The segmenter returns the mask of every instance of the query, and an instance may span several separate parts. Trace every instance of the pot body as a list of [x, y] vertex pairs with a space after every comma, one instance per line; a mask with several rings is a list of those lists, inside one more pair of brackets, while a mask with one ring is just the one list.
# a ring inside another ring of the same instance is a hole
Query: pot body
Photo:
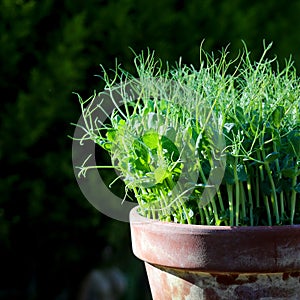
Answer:
[[130, 221], [133, 253], [145, 263], [152, 295], [154, 300], [195, 299], [207, 299], [211, 300], [228, 299], [252, 300], [259, 299], [300, 299], [300, 225], [282, 226], [233, 227], [225, 226], [213, 226], [187, 225], [150, 220], [139, 215], [135, 207], [130, 214]]

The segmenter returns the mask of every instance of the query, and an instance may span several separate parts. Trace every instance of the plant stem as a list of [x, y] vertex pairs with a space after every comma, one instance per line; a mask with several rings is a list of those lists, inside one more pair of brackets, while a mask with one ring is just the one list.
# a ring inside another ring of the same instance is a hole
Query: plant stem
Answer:
[[200, 224], [203, 225], [205, 224], [205, 218], [203, 213], [203, 209], [199, 209], [200, 219]]
[[[272, 219], [270, 211], [269, 203], [268, 198], [267, 196], [263, 194], [263, 198], [267, 214], [268, 224], [270, 227], [272, 224]], [[264, 182], [264, 178], [263, 165], [260, 165], [259, 167], [261, 182]], [[261, 157], [260, 152], [257, 152], [258, 159], [261, 161]]]
[[153, 191], [150, 191], [153, 193], [157, 195], [159, 195], [160, 203], [159, 208], [163, 213], [163, 215], [170, 215], [169, 211], [168, 210], [168, 201], [167, 201], [165, 196], [166, 196], [163, 190], [164, 189], [154, 188], [153, 187]]
[[219, 200], [219, 204], [222, 212], [223, 211], [224, 213], [225, 210], [223, 202], [222, 196], [220, 192], [220, 190], [217, 191], [217, 196]]
[[236, 224], [234, 225], [238, 226], [239, 225], [239, 221], [240, 205], [240, 188], [238, 176], [237, 171], [238, 159], [237, 157], [233, 168], [234, 177], [235, 187], [235, 197], [236, 201], [235, 214], [236, 219], [235, 222]]
[[251, 184], [251, 180], [248, 176], [247, 183], [247, 187], [249, 203], [249, 209], [250, 221], [250, 225], [252, 226], [254, 225], [253, 214], [253, 202], [252, 195]]
[[205, 216], [206, 221], [206, 225], [210, 225], [210, 221], [209, 214], [207, 210], [207, 207], [205, 206], [201, 209], [203, 209]]
[[256, 207], [259, 208], [260, 206], [260, 194], [259, 179], [259, 172], [258, 168], [256, 168], [255, 173], [255, 191], [256, 203]]
[[[187, 208], [184, 202], [185, 201], [180, 200], [180, 204], [182, 208], [185, 215], [186, 219], [188, 223], [188, 224], [192, 224], [191, 220], [189, 216], [189, 214], [187, 210]], [[185, 222], [184, 218], [182, 223], [186, 223]]]
[[[218, 197], [221, 210], [221, 212], [225, 212], [225, 209], [222, 197], [220, 190], [218, 190], [217, 195]], [[229, 225], [228, 224], [227, 219], [225, 222], [225, 226]]]
[[219, 220], [218, 211], [215, 201], [214, 197], [211, 202], [214, 216], [215, 220], [215, 224], [219, 224]]
[[[281, 219], [281, 223], [284, 220], [285, 216], [284, 198], [284, 196], [283, 189], [281, 189], [279, 197], [280, 197], [280, 205]], [[277, 158], [275, 161], [276, 170], [279, 175], [279, 181], [282, 177], [282, 175], [280, 171], [279, 161]], [[277, 147], [275, 142], [273, 142], [273, 150], [274, 152], [278, 152]], [[274, 135], [273, 138], [274, 140]]]
[[295, 187], [297, 183], [297, 179], [298, 167], [296, 162], [295, 165], [295, 174], [292, 179], [292, 183], [291, 200], [291, 212], [290, 223], [292, 224], [294, 223], [294, 219], [296, 203], [296, 192]]
[[233, 189], [231, 184], [226, 183], [228, 199], [229, 204], [230, 220], [230, 226], [234, 226], [234, 215], [233, 198]]
[[279, 215], [278, 206], [276, 190], [275, 184], [272, 176], [272, 172], [271, 170], [268, 162], [265, 162], [265, 166], [269, 181], [271, 185], [271, 201], [273, 206], [273, 210], [275, 215], [276, 220], [276, 224], [279, 225], [280, 223], [280, 219]]
[[246, 194], [244, 188], [243, 182], [240, 181], [240, 191], [242, 210], [243, 220], [245, 221], [247, 217], [246, 208]]

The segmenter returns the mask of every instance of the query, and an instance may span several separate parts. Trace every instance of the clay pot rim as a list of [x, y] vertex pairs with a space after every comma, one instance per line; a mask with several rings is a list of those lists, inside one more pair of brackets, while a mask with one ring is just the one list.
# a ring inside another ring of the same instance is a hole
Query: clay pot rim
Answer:
[[213, 231], [234, 232], [236, 231], [241, 232], [245, 231], [246, 232], [253, 232], [257, 231], [261, 232], [279, 231], [294, 230], [292, 229], [300, 230], [300, 224], [288, 225], [284, 225], [262, 226], [263, 225], [255, 226], [228, 226], [206, 225], [184, 224], [176, 223], [150, 219], [146, 217], [142, 216], [138, 213], [139, 206], [135, 206], [130, 212], [130, 223], [141, 223], [144, 225], [148, 224], [153, 226], [158, 225], [160, 228], [165, 227], [165, 228], [172, 227], [176, 227], [176, 231], [181, 230], [183, 231], [186, 230], [190, 233], [193, 231], [200, 231], [198, 230], [210, 232]]
[[132, 241], [132, 248], [135, 255], [139, 258], [151, 264], [175, 268], [180, 268], [198, 270], [207, 272], [258, 273], [295, 272], [300, 270], [300, 225], [266, 226], [235, 226], [237, 227], [180, 224], [148, 219], [138, 214], [136, 206], [130, 213], [130, 222]]

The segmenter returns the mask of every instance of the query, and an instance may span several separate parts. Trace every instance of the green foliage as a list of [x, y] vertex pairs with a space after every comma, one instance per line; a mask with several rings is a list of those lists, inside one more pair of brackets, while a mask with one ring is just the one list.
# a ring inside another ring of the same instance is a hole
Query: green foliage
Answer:
[[[106, 74], [106, 91], [111, 95], [115, 108], [108, 125], [95, 122], [92, 115], [102, 106], [96, 102], [101, 98], [101, 94], [92, 98], [91, 102], [80, 100], [83, 115], [85, 120], [83, 140], [91, 140], [108, 150], [111, 157], [112, 164], [119, 172], [127, 188], [133, 190], [142, 214], [152, 218], [183, 223], [226, 225], [276, 225], [298, 223], [299, 213], [296, 204], [299, 200], [298, 186], [299, 182], [300, 136], [300, 123], [299, 104], [300, 90], [299, 79], [290, 61], [283, 70], [273, 70], [274, 60], [265, 59], [269, 45], [258, 62], [251, 62], [247, 48], [235, 62], [226, 60], [228, 53], [223, 51], [218, 60], [201, 50], [204, 57], [199, 69], [179, 65], [164, 72], [151, 54], [137, 56], [134, 61], [140, 78], [131, 82], [138, 98], [134, 102], [124, 89], [120, 88], [124, 113], [120, 108], [117, 101], [109, 91], [114, 91], [117, 78], [122, 82], [128, 82], [133, 77], [118, 67], [114, 80], [110, 81]], [[238, 64], [233, 74], [229, 72], [229, 67], [234, 63]], [[80, 174], [84, 174], [92, 167], [83, 165]], [[216, 179], [222, 177], [222, 169], [225, 176], [220, 187]], [[212, 191], [206, 200], [205, 194], [208, 190]], [[280, 188], [284, 180], [285, 189]], [[195, 171], [198, 176], [192, 176]]]

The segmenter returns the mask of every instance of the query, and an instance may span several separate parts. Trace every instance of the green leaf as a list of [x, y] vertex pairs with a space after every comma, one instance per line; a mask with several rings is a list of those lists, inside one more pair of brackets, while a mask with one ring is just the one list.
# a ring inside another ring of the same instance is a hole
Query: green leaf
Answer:
[[118, 114], [114, 116], [112, 120], [113, 123], [118, 124], [119, 124], [120, 120], [122, 120], [120, 116]]
[[238, 179], [243, 182], [243, 181], [247, 181], [248, 176], [247, 175], [246, 170], [244, 165], [240, 164], [238, 164], [237, 167], [237, 171]]
[[175, 161], [179, 159], [180, 154], [178, 149], [174, 143], [168, 138], [166, 136], [162, 136], [161, 141], [162, 143], [162, 147], [165, 151], [165, 155], [169, 161]]
[[141, 157], [140, 157], [134, 161], [135, 170], [136, 169], [144, 172], [148, 172], [150, 171], [148, 163]]
[[114, 142], [116, 138], [116, 134], [117, 130], [113, 129], [109, 129], [106, 134], [107, 140], [111, 142]]
[[279, 156], [279, 152], [273, 152], [269, 154], [265, 157], [264, 162], [266, 163], [270, 163], [276, 160]]
[[228, 134], [235, 126], [235, 124], [233, 123], [225, 123], [224, 126], [224, 128]]
[[154, 101], [150, 99], [146, 101], [145, 100], [146, 105], [145, 110], [146, 113], [153, 112], [154, 110]]
[[147, 132], [142, 136], [142, 140], [145, 145], [152, 150], [152, 149], [156, 149], [158, 146], [160, 141], [159, 140], [159, 134], [156, 132], [152, 130]]
[[231, 153], [227, 152], [226, 155], [226, 163], [231, 165], [235, 165], [235, 158]]
[[281, 170], [281, 172], [284, 177], [292, 178], [299, 175], [300, 173], [300, 171], [296, 172], [295, 168], [288, 168]]
[[300, 131], [298, 130], [294, 130], [290, 132], [287, 137], [289, 143], [290, 149], [289, 153], [293, 155], [293, 156], [300, 157]]
[[108, 142], [106, 142], [100, 141], [99, 145], [104, 149], [108, 151], [110, 151], [112, 148], [112, 143]]
[[259, 116], [257, 112], [254, 112], [254, 114], [251, 120], [250, 124], [250, 128], [252, 132], [252, 133], [256, 135], [257, 134], [257, 130], [259, 125]]
[[261, 189], [263, 194], [269, 196], [270, 196], [271, 192], [271, 187], [269, 182], [267, 181], [263, 181], [261, 185]]
[[173, 142], [175, 141], [176, 137], [176, 129], [175, 131], [174, 127], [169, 126], [166, 131], [165, 134], [165, 136]]
[[272, 114], [272, 118], [274, 126], [278, 128], [279, 128], [282, 120], [284, 116], [284, 107], [282, 106], [278, 106], [274, 111]]
[[161, 183], [169, 176], [169, 172], [168, 171], [165, 167], [160, 166], [154, 170], [154, 175], [156, 183], [156, 184]]
[[135, 139], [133, 143], [134, 153], [135, 151], [136, 156], [140, 158], [145, 161], [145, 164], [149, 164], [150, 160], [150, 156], [149, 152], [143, 143], [139, 139]]
[[298, 183], [294, 188], [294, 190], [298, 193], [300, 193], [300, 183]]
[[119, 118], [119, 119], [118, 123], [119, 127], [125, 126], [126, 125], [126, 121], [123, 119]]
[[[148, 194], [144, 194], [140, 195], [140, 196], [144, 202], [153, 204], [154, 202], [158, 202], [158, 198], [156, 194], [150, 193]], [[144, 208], [148, 208], [147, 206], [148, 205], [144, 204]], [[150, 210], [152, 208], [150, 207], [149, 207]]]
[[227, 165], [225, 170], [224, 179], [227, 184], [233, 185], [235, 181], [234, 176], [233, 170], [232, 167], [231, 167]]
[[164, 99], [160, 99], [159, 106], [161, 111], [166, 111], [168, 109], [168, 105], [169, 105], [168, 101]]
[[245, 117], [244, 116], [244, 109], [242, 107], [238, 106], [236, 106], [235, 111], [235, 113], [237, 117], [240, 122], [243, 122]]

